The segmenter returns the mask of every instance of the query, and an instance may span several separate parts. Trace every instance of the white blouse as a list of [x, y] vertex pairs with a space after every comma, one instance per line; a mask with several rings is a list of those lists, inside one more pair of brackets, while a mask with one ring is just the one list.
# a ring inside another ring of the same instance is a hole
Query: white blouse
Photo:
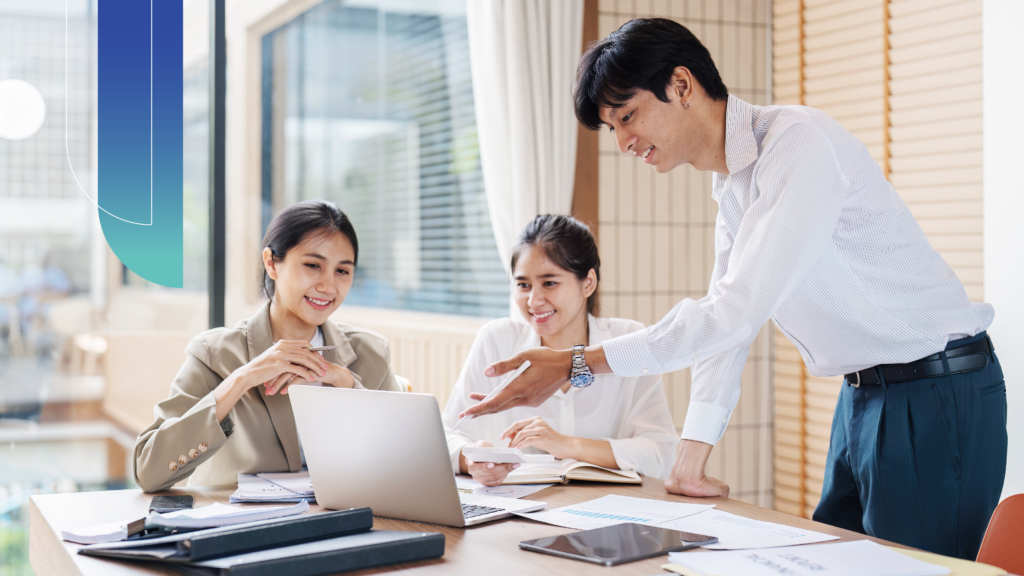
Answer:
[[[475, 402], [469, 398], [471, 393], [488, 393], [508, 376], [485, 378], [484, 371], [489, 364], [506, 359], [523, 350], [541, 346], [540, 337], [527, 323], [507, 318], [490, 321], [480, 331], [442, 415], [453, 469], [459, 473], [459, 456], [463, 447], [479, 440], [486, 440], [497, 446], [508, 446], [508, 439], [499, 441], [500, 434], [516, 421], [539, 416], [556, 431], [563, 435], [609, 441], [618, 469], [631, 470], [660, 479], [666, 478], [672, 466], [678, 441], [660, 375], [625, 377], [612, 374], [596, 375], [594, 384], [583, 389], [570, 388], [566, 394], [559, 390], [540, 407], [517, 407], [501, 413], [479, 417], [463, 423], [455, 433], [450, 430], [458, 421], [458, 414]], [[641, 330], [642, 323], [630, 320], [589, 316], [589, 346], [597, 345], [608, 339]]]

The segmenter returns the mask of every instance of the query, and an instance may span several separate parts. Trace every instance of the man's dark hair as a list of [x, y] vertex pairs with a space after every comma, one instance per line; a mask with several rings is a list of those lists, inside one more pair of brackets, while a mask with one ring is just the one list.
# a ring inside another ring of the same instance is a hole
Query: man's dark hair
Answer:
[[[341, 233], [351, 242], [354, 252], [354, 264], [358, 261], [358, 242], [355, 230], [349, 218], [332, 202], [325, 200], [306, 200], [289, 206], [274, 218], [269, 225], [262, 243], [263, 248], [270, 248], [274, 260], [279, 263], [290, 250], [313, 235], [325, 235], [335, 233]], [[275, 281], [268, 276], [264, 263], [261, 249], [259, 269], [259, 292], [268, 299], [273, 299], [275, 291]]]
[[[573, 217], [560, 215], [540, 215], [530, 222], [521, 233], [517, 239], [511, 255], [511, 272], [514, 277], [517, 262], [523, 250], [530, 246], [539, 246], [551, 261], [561, 268], [571, 273], [580, 281], [585, 280], [590, 270], [594, 270], [598, 281], [600, 280], [600, 259], [595, 238], [587, 225]], [[591, 314], [595, 313], [599, 292], [595, 289], [587, 301], [587, 311]]]
[[728, 92], [707, 49], [687, 28], [671, 20], [659, 18], [630, 20], [605, 38], [592, 43], [580, 59], [573, 93], [576, 117], [587, 129], [598, 130], [603, 123], [599, 115], [600, 107], [617, 108], [635, 95], [638, 90], [649, 90], [662, 102], [669, 102], [666, 91], [675, 67], [687, 67], [712, 100], [721, 101], [727, 100]]

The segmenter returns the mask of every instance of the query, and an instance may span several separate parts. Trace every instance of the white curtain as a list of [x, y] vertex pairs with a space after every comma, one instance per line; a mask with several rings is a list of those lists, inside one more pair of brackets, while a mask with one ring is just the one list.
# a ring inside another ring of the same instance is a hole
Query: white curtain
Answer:
[[491, 223], [503, 264], [507, 266], [513, 243], [524, 226], [538, 214], [569, 214], [572, 206], [577, 138], [577, 125], [572, 104], [571, 89], [582, 46], [583, 0], [467, 0], [467, 16], [477, 124], [482, 167]]

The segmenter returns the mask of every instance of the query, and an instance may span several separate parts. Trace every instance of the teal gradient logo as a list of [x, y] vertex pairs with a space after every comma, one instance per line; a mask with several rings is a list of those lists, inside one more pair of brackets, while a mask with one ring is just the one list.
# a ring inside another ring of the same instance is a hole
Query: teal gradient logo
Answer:
[[169, 287], [181, 287], [183, 282], [183, 78], [182, 70], [183, 12], [181, 4], [162, 0], [104, 0], [98, 18], [98, 178], [97, 201], [101, 225], [107, 242], [116, 255], [129, 269], [149, 281]]

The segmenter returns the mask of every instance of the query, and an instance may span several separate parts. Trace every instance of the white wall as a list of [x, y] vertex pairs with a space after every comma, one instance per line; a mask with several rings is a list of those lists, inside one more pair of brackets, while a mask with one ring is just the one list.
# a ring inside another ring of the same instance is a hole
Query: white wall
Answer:
[[983, 0], [983, 93], [984, 134], [983, 146], [984, 184], [984, 298], [995, 306], [996, 314], [990, 332], [1004, 371], [1007, 387], [1009, 445], [1007, 473], [1003, 496], [1024, 492], [1024, 353], [1024, 253], [1024, 228], [1021, 224], [1021, 215], [1024, 211], [1024, 185], [1020, 175], [1020, 164], [1024, 155], [1024, 117], [1020, 112], [1020, 99], [1024, 92], [1024, 38], [1019, 29], [1020, 22], [1024, 21], [1024, 3], [1017, 0]]

